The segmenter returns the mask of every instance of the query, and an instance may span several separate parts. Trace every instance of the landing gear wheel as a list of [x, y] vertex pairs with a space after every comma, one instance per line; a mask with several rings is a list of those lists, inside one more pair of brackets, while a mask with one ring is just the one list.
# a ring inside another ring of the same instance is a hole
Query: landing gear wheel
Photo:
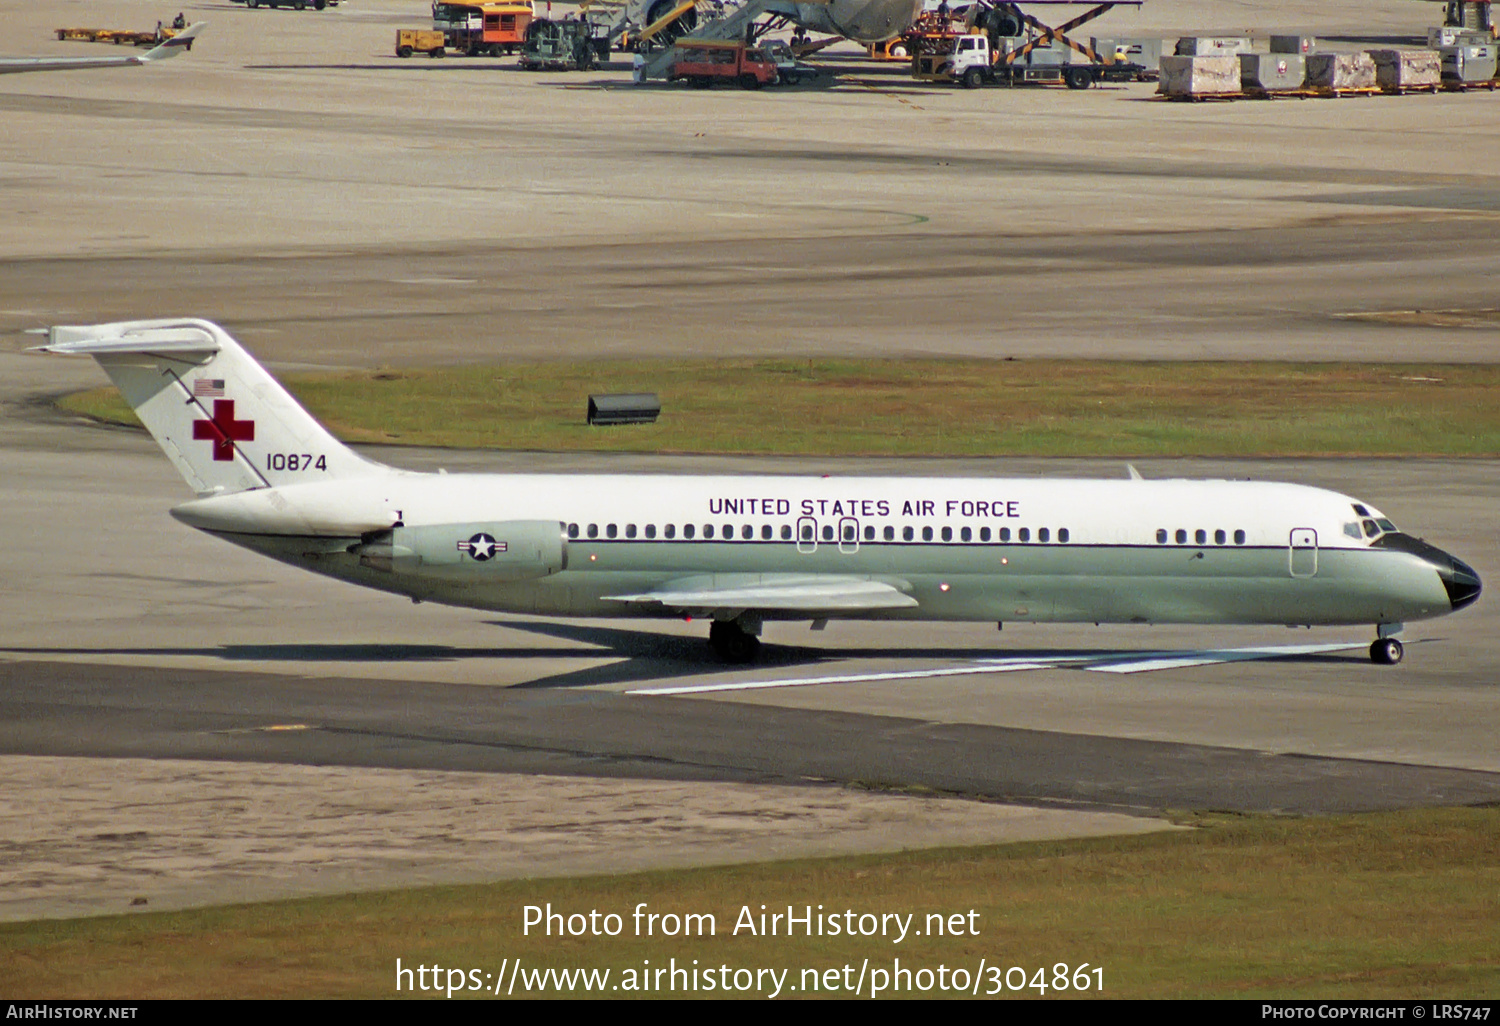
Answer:
[[745, 664], [755, 661], [760, 644], [759, 639], [741, 629], [739, 625], [732, 621], [715, 621], [710, 627], [709, 642], [719, 659], [724, 662], [734, 664]]
[[1404, 648], [1401, 642], [1394, 638], [1382, 638], [1373, 642], [1370, 648], [1370, 658], [1375, 664], [1391, 666], [1400, 663], [1404, 654]]

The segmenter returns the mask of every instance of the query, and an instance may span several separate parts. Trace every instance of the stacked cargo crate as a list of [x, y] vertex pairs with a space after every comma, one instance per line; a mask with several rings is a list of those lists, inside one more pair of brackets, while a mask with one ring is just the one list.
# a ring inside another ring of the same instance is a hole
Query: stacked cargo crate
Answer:
[[1199, 99], [1242, 96], [1239, 55], [1250, 51], [1249, 39], [1241, 37], [1183, 37], [1177, 41], [1175, 55], [1161, 57], [1159, 91], [1162, 95], [1174, 98]]

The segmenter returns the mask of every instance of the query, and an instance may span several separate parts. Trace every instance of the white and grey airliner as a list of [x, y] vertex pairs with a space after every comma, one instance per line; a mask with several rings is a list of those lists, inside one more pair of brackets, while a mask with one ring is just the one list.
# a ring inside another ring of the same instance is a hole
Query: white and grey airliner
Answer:
[[563, 616], [710, 618], [710, 642], [722, 659], [753, 660], [764, 621], [841, 619], [1181, 624], [1374, 625], [1371, 659], [1389, 665], [1402, 659], [1402, 623], [1445, 615], [1475, 602], [1482, 584], [1471, 566], [1401, 530], [1369, 503], [1331, 491], [1293, 484], [1214, 480], [937, 478], [746, 476], [435, 474], [411, 472], [374, 463], [338, 442], [220, 327], [202, 319], [170, 319], [52, 328], [44, 351], [93, 355], [198, 496], [170, 511], [178, 520], [218, 537], [310, 571], [419, 600], [479, 609]]

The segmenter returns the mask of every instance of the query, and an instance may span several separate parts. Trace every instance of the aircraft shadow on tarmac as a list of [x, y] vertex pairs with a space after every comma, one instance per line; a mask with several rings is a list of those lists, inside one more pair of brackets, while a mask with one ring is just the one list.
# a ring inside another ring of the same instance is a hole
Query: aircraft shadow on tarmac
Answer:
[[61, 655], [66, 656], [173, 656], [213, 658], [236, 662], [260, 661], [309, 662], [448, 662], [476, 659], [513, 659], [573, 657], [597, 657], [601, 654], [595, 649], [519, 648], [475, 648], [439, 645], [378, 644], [270, 644], [266, 645], [230, 645], [191, 647], [0, 647], [0, 653], [25, 656]]
[[[449, 663], [466, 661], [587, 660], [589, 665], [511, 685], [518, 689], [547, 689], [616, 685], [696, 678], [720, 678], [730, 672], [793, 670], [801, 672], [820, 665], [871, 659], [890, 663], [892, 668], [912, 662], [935, 663], [934, 675], [942, 675], [942, 667], [962, 666], [981, 673], [985, 664], [994, 663], [993, 672], [1003, 672], [1007, 663], [1043, 663], [1051, 665], [1025, 668], [1078, 669], [1163, 655], [1148, 649], [948, 649], [931, 647], [823, 648], [783, 644], [762, 644], [754, 666], [727, 665], [714, 658], [705, 639], [628, 628], [566, 622], [494, 620], [488, 624], [575, 643], [560, 647], [463, 647], [433, 644], [368, 643], [323, 643], [144, 647], [16, 646], [0, 648], [0, 653], [24, 658], [121, 656], [126, 657], [196, 657], [234, 662], [333, 663]], [[1340, 665], [1364, 661], [1363, 656], [1345, 650], [1261, 655], [1256, 658], [1306, 665]], [[1205, 649], [1208, 663], [1231, 662]]]
[[[590, 650], [592, 655], [611, 655], [621, 660], [587, 667], [514, 685], [518, 688], [560, 688], [628, 684], [690, 677], [721, 677], [724, 673], [774, 669], [802, 670], [822, 664], [867, 659], [898, 662], [912, 661], [976, 667], [988, 659], [1009, 662], [1046, 661], [1069, 663], [1098, 664], [1150, 655], [1149, 651], [1087, 648], [1063, 650], [1049, 649], [957, 650], [938, 648], [848, 648], [826, 649], [784, 644], [762, 644], [754, 666], [729, 666], [713, 659], [704, 639], [654, 633], [650, 631], [565, 622], [523, 621], [491, 621], [493, 625], [586, 643], [607, 651]], [[1281, 662], [1308, 664], [1347, 664], [1352, 656], [1339, 652], [1308, 652], [1269, 657]]]
[[[246, 65], [246, 70], [274, 70], [357, 71], [439, 73], [469, 71], [482, 71], [500, 74], [520, 74], [530, 77], [536, 74], [513, 64], [497, 64], [491, 59], [462, 57], [450, 60], [434, 60], [423, 58], [403, 60], [393, 57], [369, 63], [266, 63]], [[846, 84], [884, 89], [893, 87], [924, 92], [924, 83], [910, 82], [841, 81], [838, 75], [826, 72], [794, 85], [777, 86], [771, 91], [776, 94], [824, 91]], [[638, 83], [616, 79], [601, 81], [581, 77], [570, 81], [548, 83], [552, 88], [613, 90], [617, 88], [679, 91], [686, 95], [697, 94], [681, 84], [658, 81]], [[630, 63], [612, 62], [598, 66], [597, 71], [629, 75], [633, 69]], [[725, 86], [736, 91], [739, 86]]]

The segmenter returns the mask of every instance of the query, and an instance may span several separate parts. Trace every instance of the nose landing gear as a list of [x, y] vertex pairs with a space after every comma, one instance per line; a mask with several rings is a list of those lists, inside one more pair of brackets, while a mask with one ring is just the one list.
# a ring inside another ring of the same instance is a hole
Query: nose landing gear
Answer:
[[1401, 662], [1404, 654], [1404, 645], [1394, 637], [1377, 639], [1370, 647], [1370, 655], [1371, 661], [1379, 665], [1395, 665]]
[[1369, 650], [1371, 661], [1378, 665], [1395, 665], [1401, 662], [1404, 654], [1404, 645], [1394, 636], [1404, 628], [1401, 623], [1386, 623], [1377, 625], [1377, 640], [1373, 642]]

